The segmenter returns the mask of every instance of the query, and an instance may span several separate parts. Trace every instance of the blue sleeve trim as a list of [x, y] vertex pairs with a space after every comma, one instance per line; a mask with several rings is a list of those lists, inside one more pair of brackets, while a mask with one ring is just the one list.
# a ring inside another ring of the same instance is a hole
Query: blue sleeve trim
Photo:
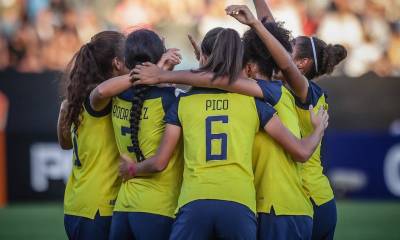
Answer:
[[303, 103], [296, 95], [295, 98], [296, 106], [302, 109], [306, 109], [305, 110], [309, 109], [309, 105], [316, 106], [320, 98], [325, 95], [324, 91], [315, 83], [313, 81], [309, 81], [309, 85], [307, 95], [306, 101]]
[[264, 128], [267, 123], [269, 122], [276, 112], [276, 110], [269, 104], [261, 100], [257, 99], [255, 99], [255, 102], [258, 114], [260, 121], [260, 128]]
[[105, 108], [99, 111], [97, 111], [92, 108], [90, 104], [90, 99], [88, 95], [84, 103], [84, 107], [85, 109], [91, 116], [99, 118], [99, 117], [103, 117], [107, 115], [111, 112], [112, 106], [112, 101], [109, 102]]
[[275, 106], [279, 101], [281, 97], [282, 93], [282, 82], [280, 81], [275, 81], [271, 80], [267, 81], [263, 80], [257, 80], [257, 82], [263, 93], [264, 99], [267, 102], [273, 106]]
[[170, 108], [175, 102], [177, 98], [175, 94], [175, 88], [171, 88], [170, 87], [166, 88], [161, 90], [163, 90], [163, 94], [161, 96], [162, 104], [165, 115], [166, 114]]
[[165, 115], [164, 120], [166, 123], [175, 125], [181, 127], [181, 123], [179, 119], [178, 113], [179, 103], [180, 98], [178, 98], [172, 105], [168, 110]]

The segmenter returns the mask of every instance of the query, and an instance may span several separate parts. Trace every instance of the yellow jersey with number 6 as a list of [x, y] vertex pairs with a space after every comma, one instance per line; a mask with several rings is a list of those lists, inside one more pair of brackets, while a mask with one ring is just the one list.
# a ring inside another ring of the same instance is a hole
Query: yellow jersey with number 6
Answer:
[[194, 88], [188, 93], [181, 96], [168, 113], [165, 120], [169, 124], [173, 124], [181, 127], [183, 134], [184, 156], [184, 173], [182, 187], [178, 203], [178, 209], [188, 203], [197, 200], [209, 199], [231, 201], [245, 205], [254, 212], [256, 211], [254, 180], [252, 169], [252, 149], [255, 134], [268, 123], [276, 111], [269, 105], [262, 101], [246, 96], [214, 89]]

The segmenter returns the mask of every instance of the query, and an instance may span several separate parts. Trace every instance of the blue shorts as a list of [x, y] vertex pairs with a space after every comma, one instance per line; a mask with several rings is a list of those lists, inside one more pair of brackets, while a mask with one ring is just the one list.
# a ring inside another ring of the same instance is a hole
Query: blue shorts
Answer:
[[312, 238], [314, 240], [333, 240], [336, 226], [337, 218], [337, 211], [336, 206], [335, 199], [330, 200], [330, 201], [318, 206], [312, 201], [314, 209], [313, 227]]
[[152, 239], [163, 240], [168, 240], [170, 235], [173, 222], [173, 218], [155, 214], [139, 212], [114, 212], [113, 214], [110, 233], [110, 240], [118, 240], [122, 239], [131, 240], [148, 240]]
[[269, 240], [271, 239], [276, 240], [311, 240], [313, 221], [311, 217], [307, 216], [280, 215], [278, 217], [272, 209], [270, 214], [264, 213], [258, 213], [258, 240]]
[[170, 239], [173, 240], [203, 240], [207, 239], [246, 240], [255, 240], [256, 238], [257, 224], [255, 214], [247, 207], [241, 204], [235, 202], [219, 200], [197, 200], [187, 204], [180, 209], [173, 227]]
[[106, 240], [108, 239], [111, 221], [111, 216], [103, 217], [97, 213], [94, 219], [91, 219], [83, 217], [70, 215], [64, 215], [64, 226], [69, 240], [82, 240], [93, 239]]

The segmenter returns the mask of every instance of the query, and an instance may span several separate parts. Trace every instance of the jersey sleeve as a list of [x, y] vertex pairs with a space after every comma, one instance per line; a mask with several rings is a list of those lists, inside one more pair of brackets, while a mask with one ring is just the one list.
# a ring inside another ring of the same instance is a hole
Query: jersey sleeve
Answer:
[[296, 102], [296, 106], [303, 109], [309, 109], [309, 105], [316, 106], [319, 100], [324, 94], [323, 90], [315, 83], [311, 81], [310, 80], [309, 85], [306, 100], [304, 103], [296, 96], [295, 97]]
[[93, 117], [97, 117], [97, 118], [106, 116], [107, 115], [110, 113], [111, 113], [112, 105], [112, 101], [109, 102], [105, 108], [99, 111], [94, 110], [91, 106], [90, 104], [90, 100], [89, 96], [85, 99], [84, 106], [85, 110], [89, 113], [88, 114], [92, 116]]
[[281, 91], [282, 84], [277, 82], [278, 81], [271, 82], [273, 81], [257, 80], [257, 83], [263, 92], [264, 100], [271, 105], [274, 106], [278, 103], [280, 98], [282, 94], [282, 89]]
[[258, 99], [255, 99], [255, 103], [256, 105], [257, 111], [260, 121], [260, 128], [264, 128], [267, 123], [269, 122], [276, 112], [276, 111], [270, 104]]
[[172, 105], [168, 110], [164, 118], [164, 121], [168, 124], [172, 124], [177, 126], [181, 126], [181, 123], [179, 119], [178, 113], [179, 101], [179, 97]]
[[177, 98], [176, 97], [175, 92], [175, 88], [167, 88], [165, 92], [162, 97], [162, 103], [165, 114], [166, 112], [167, 114], [170, 108], [175, 102]]

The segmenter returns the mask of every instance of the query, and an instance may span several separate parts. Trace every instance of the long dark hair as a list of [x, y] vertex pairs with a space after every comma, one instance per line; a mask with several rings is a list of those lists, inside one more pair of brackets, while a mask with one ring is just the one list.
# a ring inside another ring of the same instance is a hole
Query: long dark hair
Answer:
[[221, 27], [217, 27], [212, 29], [207, 32], [203, 39], [200, 47], [201, 47], [202, 54], [207, 55], [205, 56], [210, 56], [212, 52], [214, 45], [215, 42], [219, 33], [225, 29]]
[[[250, 62], [256, 63], [259, 69], [260, 73], [269, 78], [273, 77], [272, 76], [274, 71], [278, 70], [277, 64], [272, 57], [270, 52], [259, 37], [254, 29], [250, 29], [243, 34], [244, 53], [244, 58], [243, 63], [245, 65]], [[291, 32], [283, 27], [283, 22], [272, 22], [263, 20], [263, 25], [280, 43], [288, 52], [292, 52], [291, 39]]]
[[[323, 75], [332, 73], [335, 67], [343, 60], [347, 57], [347, 51], [344, 46], [337, 44], [334, 45], [325, 43], [324, 41], [316, 37], [299, 36], [292, 41], [293, 44], [296, 49], [294, 58], [295, 60], [299, 59], [308, 58], [312, 60], [313, 62], [311, 69], [304, 75], [310, 80]], [[314, 56], [314, 48], [315, 50], [315, 59]]]
[[82, 46], [78, 52], [74, 56], [68, 65], [64, 78], [64, 97], [68, 101], [66, 118], [66, 122], [65, 126], [70, 126], [73, 124], [75, 129], [79, 128], [82, 118], [81, 113], [83, 110], [83, 103], [93, 89], [102, 82], [113, 76], [113, 71], [112, 60], [116, 57], [123, 61], [123, 48], [125, 37], [121, 33], [114, 31], [104, 31], [93, 36], [89, 42]]
[[[219, 29], [214, 43], [211, 53], [208, 58], [207, 62], [204, 66], [200, 68], [200, 71], [206, 71], [213, 72], [214, 74], [213, 80], [221, 76], [229, 76], [229, 83], [234, 82], [238, 77], [242, 69], [243, 53], [244, 52], [242, 43], [239, 34], [235, 30], [228, 28], [224, 29]], [[207, 39], [207, 34], [202, 44], [202, 50], [204, 45], [203, 43], [208, 41], [212, 42], [212, 38], [214, 38], [216, 34], [210, 34]]]
[[[125, 64], [129, 69], [133, 69], [138, 64], [145, 62], [157, 63], [161, 58], [163, 54], [166, 50], [163, 42], [159, 36], [155, 32], [145, 29], [140, 29], [129, 34], [125, 44]], [[139, 125], [145, 94], [149, 87], [147, 86], [138, 86], [131, 89], [133, 92], [132, 105], [130, 115], [130, 121], [131, 139], [133, 146], [133, 150], [136, 156], [137, 161], [143, 161], [145, 158], [140, 148], [138, 136], [139, 130]]]

